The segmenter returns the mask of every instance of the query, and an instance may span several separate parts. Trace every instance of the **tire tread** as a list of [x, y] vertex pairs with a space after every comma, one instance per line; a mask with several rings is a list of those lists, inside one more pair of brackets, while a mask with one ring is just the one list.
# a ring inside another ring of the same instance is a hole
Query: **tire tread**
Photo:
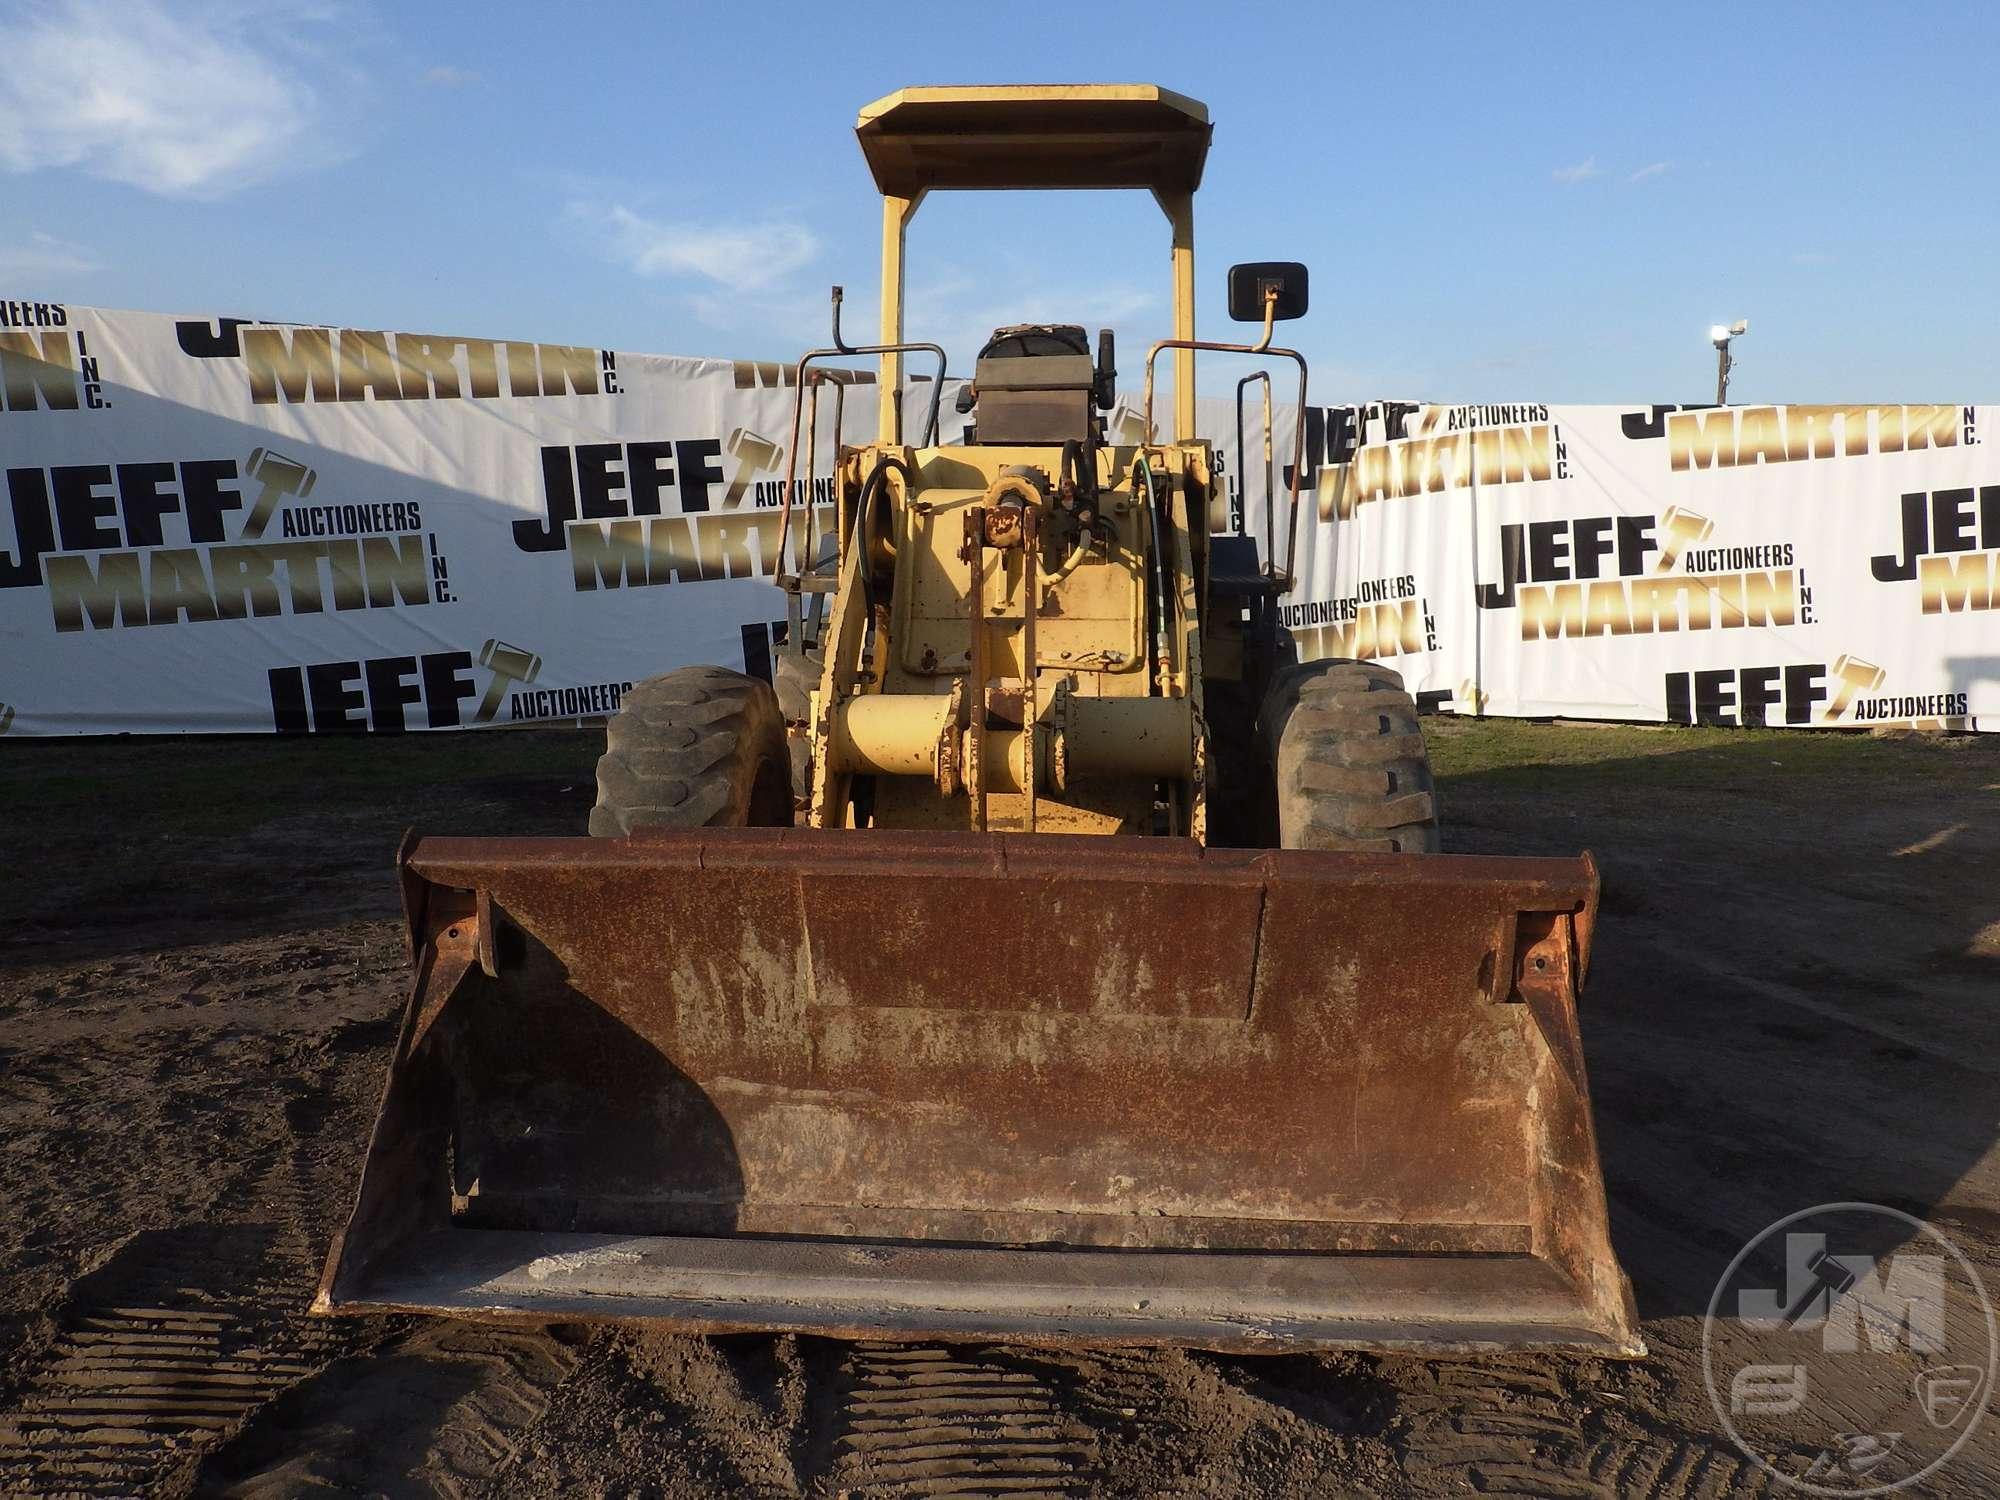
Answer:
[[[640, 682], [627, 694], [607, 727], [607, 747], [597, 766], [598, 796], [588, 824], [593, 837], [621, 837], [642, 828], [736, 827], [790, 822], [790, 760], [776, 696], [769, 683], [718, 667], [688, 667]], [[775, 783], [785, 787], [782, 820], [772, 788]]]
[[1413, 853], [1436, 852], [1439, 847], [1438, 798], [1415, 705], [1395, 670], [1370, 662], [1327, 659], [1286, 667], [1273, 680], [1257, 723], [1260, 758], [1270, 789], [1267, 811], [1276, 826], [1267, 830], [1280, 848]]

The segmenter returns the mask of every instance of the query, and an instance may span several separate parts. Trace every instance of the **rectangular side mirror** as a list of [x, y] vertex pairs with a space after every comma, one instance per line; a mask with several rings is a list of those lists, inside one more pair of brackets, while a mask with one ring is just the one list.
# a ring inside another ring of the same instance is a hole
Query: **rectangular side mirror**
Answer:
[[1236, 321], [1261, 324], [1265, 317], [1265, 290], [1275, 284], [1278, 292], [1275, 319], [1281, 322], [1305, 316], [1308, 306], [1308, 272], [1305, 264], [1294, 262], [1254, 262], [1231, 266], [1228, 278], [1229, 316]]

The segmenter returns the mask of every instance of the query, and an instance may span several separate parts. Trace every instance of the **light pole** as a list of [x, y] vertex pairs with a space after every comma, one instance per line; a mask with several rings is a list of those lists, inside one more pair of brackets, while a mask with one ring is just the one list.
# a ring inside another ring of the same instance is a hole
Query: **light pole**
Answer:
[[1718, 353], [1717, 406], [1727, 405], [1727, 387], [1733, 360], [1730, 350], [1732, 339], [1747, 332], [1748, 320], [1739, 320], [1730, 325], [1713, 325], [1709, 332], [1711, 341]]

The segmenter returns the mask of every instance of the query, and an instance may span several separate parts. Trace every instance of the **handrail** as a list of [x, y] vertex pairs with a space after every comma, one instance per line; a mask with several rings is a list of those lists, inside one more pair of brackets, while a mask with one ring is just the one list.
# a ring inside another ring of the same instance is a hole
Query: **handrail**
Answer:
[[[1197, 340], [1160, 340], [1151, 347], [1146, 360], [1144, 390], [1144, 412], [1146, 443], [1154, 445], [1152, 406], [1155, 361], [1160, 352], [1171, 348], [1223, 353], [1287, 357], [1298, 366], [1299, 378], [1295, 428], [1294, 460], [1291, 471], [1285, 567], [1281, 576], [1275, 566], [1275, 556], [1265, 563], [1265, 578], [1276, 581], [1281, 577], [1288, 583], [1295, 575], [1301, 469], [1304, 452], [1308, 369], [1305, 357], [1296, 350], [1269, 345], [1270, 321], [1267, 309], [1266, 334], [1257, 344], [1230, 344]], [[1267, 544], [1275, 551], [1275, 537], [1267, 537]]]
[[1267, 547], [1274, 541], [1275, 520], [1273, 475], [1274, 450], [1272, 384], [1269, 371], [1260, 369], [1239, 379], [1236, 389], [1236, 445], [1242, 516], [1248, 517], [1247, 469], [1245, 455], [1243, 398], [1245, 387], [1254, 382], [1262, 383], [1265, 524], [1264, 533]]
[[[836, 285], [832, 290], [832, 347], [810, 350], [796, 364], [794, 378], [795, 392], [780, 529], [776, 549], [776, 575], [781, 579], [792, 576], [785, 569], [790, 538], [800, 432], [803, 415], [808, 367], [819, 360], [897, 353], [928, 352], [936, 356], [937, 368], [922, 434], [926, 440], [919, 446], [936, 446], [942, 390], [946, 379], [946, 353], [942, 346], [930, 341], [858, 346], [847, 345], [841, 334], [840, 320], [844, 289]], [[900, 403], [900, 390], [889, 395]]]

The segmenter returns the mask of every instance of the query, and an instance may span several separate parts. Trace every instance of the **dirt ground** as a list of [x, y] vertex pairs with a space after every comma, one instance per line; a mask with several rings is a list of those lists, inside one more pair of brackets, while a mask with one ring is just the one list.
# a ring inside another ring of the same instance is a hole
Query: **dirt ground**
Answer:
[[[1942, 1226], [2000, 1289], [2000, 742], [1430, 721], [1453, 850], [1598, 854], [1607, 892], [1582, 1022], [1619, 1252], [1634, 1282], [1651, 1357], [1632, 1364], [1541, 1358], [1226, 1357], [1176, 1351], [1055, 1354], [1002, 1347], [897, 1348], [767, 1336], [706, 1339], [567, 1328], [522, 1333], [412, 1319], [320, 1322], [303, 1315], [330, 1234], [347, 1209], [405, 983], [389, 860], [401, 832], [580, 832], [597, 735], [556, 731], [327, 744], [254, 740], [0, 741], [0, 1491], [118, 1495], [781, 1496], [997, 1494], [1722, 1496], [1779, 1490], [1720, 1434], [1699, 1370], [1701, 1316], [1719, 1274], [1750, 1236], [1787, 1212], [1842, 1198], [1888, 1203]], [[2000, 1418], [1916, 1493], [2000, 1494]]]

